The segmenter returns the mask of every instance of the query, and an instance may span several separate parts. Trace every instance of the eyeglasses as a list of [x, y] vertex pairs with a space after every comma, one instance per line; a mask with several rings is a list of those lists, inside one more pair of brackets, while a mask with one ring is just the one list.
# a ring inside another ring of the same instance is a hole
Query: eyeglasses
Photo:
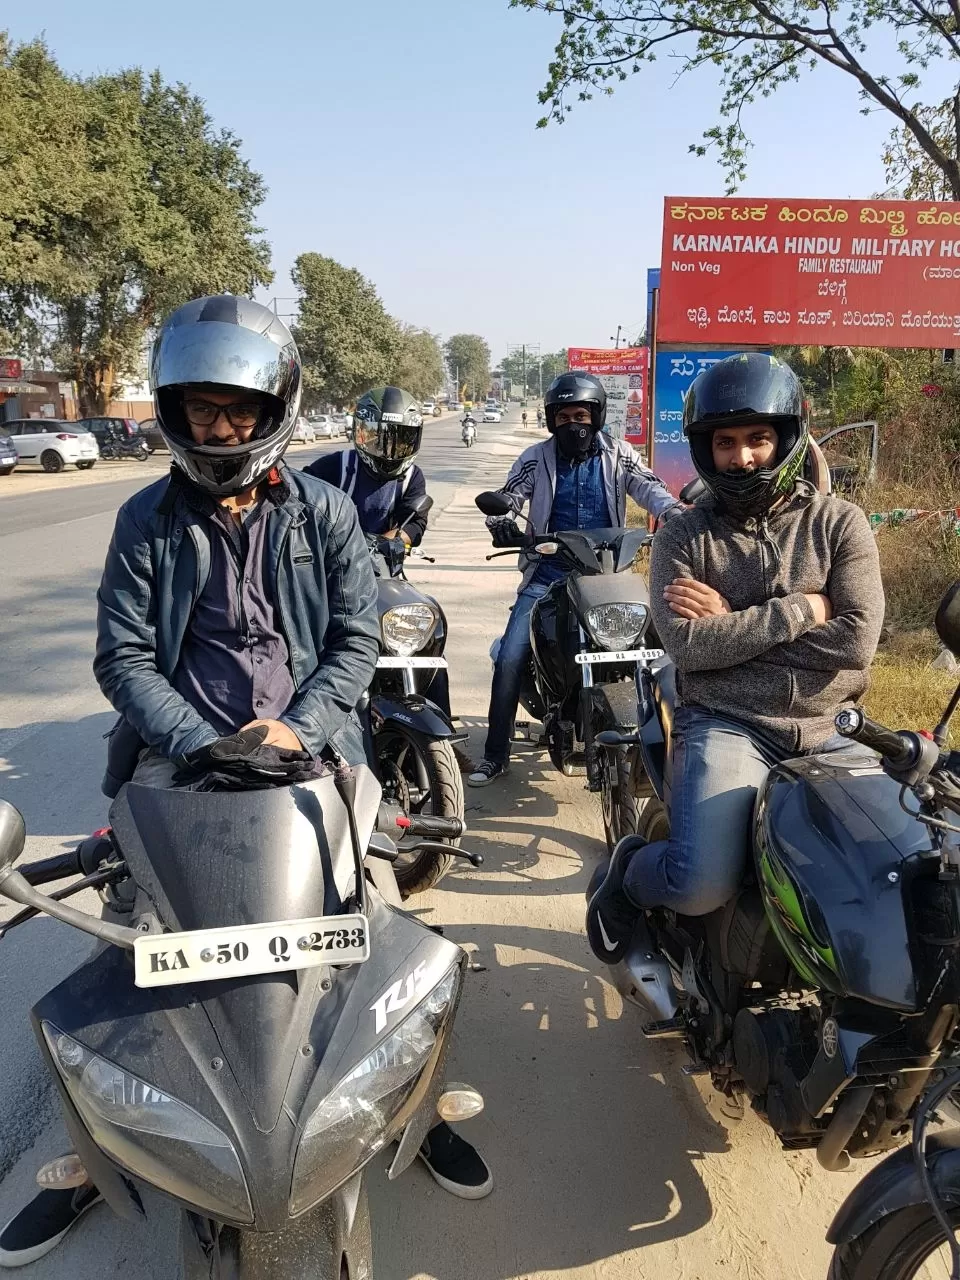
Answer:
[[192, 425], [203, 427], [212, 427], [222, 414], [234, 428], [248, 428], [258, 426], [264, 409], [258, 404], [254, 403], [220, 406], [201, 400], [191, 399], [184, 401], [183, 409], [186, 419]]

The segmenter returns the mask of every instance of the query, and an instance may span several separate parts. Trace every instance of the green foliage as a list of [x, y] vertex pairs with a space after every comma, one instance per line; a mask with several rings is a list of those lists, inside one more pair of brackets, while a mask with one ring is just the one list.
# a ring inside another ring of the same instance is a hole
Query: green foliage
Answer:
[[443, 388], [446, 378], [442, 351], [439, 338], [426, 330], [403, 324], [400, 330], [400, 351], [396, 370], [389, 379], [393, 384], [404, 388], [419, 400], [434, 397]]
[[[950, 200], [953, 194], [948, 176], [920, 144], [913, 131], [902, 125], [891, 133], [882, 157], [887, 185], [884, 197], [936, 201]], [[917, 106], [916, 114], [939, 148], [946, 154], [957, 153], [957, 139], [960, 134], [960, 95], [934, 106]]]
[[[526, 393], [537, 394], [541, 386], [545, 390], [557, 375], [567, 371], [567, 353], [564, 349], [555, 353], [545, 353], [538, 359], [534, 349], [533, 355], [528, 349], [526, 360]], [[515, 391], [523, 387], [524, 377], [524, 365], [522, 353], [516, 349], [502, 359], [501, 366], [504, 374], [510, 381]]]
[[483, 338], [474, 334], [456, 334], [445, 343], [444, 352], [449, 370], [459, 381], [458, 394], [468, 398], [478, 399], [488, 393], [490, 377], [490, 348]]
[[167, 312], [192, 296], [222, 291], [247, 292], [271, 280], [268, 249], [254, 220], [265, 193], [261, 179], [241, 157], [238, 140], [227, 131], [216, 132], [202, 102], [183, 85], [165, 85], [158, 71], [148, 76], [138, 69], [80, 80], [64, 74], [41, 41], [16, 46], [0, 34], [0, 271], [0, 321], [9, 347], [49, 355], [78, 385], [82, 413], [103, 413], [117, 380], [137, 374], [150, 333]]
[[539, 101], [548, 108], [539, 125], [563, 121], [572, 108], [569, 97], [588, 102], [596, 92], [612, 94], [618, 85], [643, 69], [665, 47], [677, 60], [680, 75], [711, 67], [720, 77], [720, 120], [690, 149], [699, 155], [716, 148], [728, 175], [728, 190], [734, 191], [745, 176], [749, 143], [742, 122], [746, 108], [817, 66], [827, 66], [852, 77], [858, 85], [865, 114], [881, 108], [893, 115], [931, 166], [943, 176], [944, 188], [960, 200], [960, 87], [952, 99], [946, 128], [939, 133], [929, 105], [917, 102], [922, 74], [936, 61], [960, 61], [960, 11], [955, 0], [616, 0], [607, 7], [599, 0], [510, 0], [510, 6], [560, 15], [563, 26]]
[[397, 375], [403, 344], [397, 324], [386, 312], [373, 284], [356, 269], [344, 267], [330, 258], [311, 252], [299, 255], [290, 276], [300, 295], [299, 318], [293, 330], [304, 362], [304, 403], [308, 407], [330, 400], [339, 406], [354, 400], [371, 386], [388, 383]]

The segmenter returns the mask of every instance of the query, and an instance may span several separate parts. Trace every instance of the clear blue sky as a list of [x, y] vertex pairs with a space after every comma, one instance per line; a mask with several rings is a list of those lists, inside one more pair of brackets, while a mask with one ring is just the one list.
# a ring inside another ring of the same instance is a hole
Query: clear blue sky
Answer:
[[[265, 177], [270, 191], [262, 213], [277, 275], [272, 294], [292, 295], [288, 269], [299, 252], [316, 251], [358, 268], [373, 280], [392, 315], [448, 336], [461, 330], [484, 334], [498, 360], [509, 343], [541, 343], [545, 351], [569, 345], [605, 346], [619, 324], [637, 332], [645, 314], [645, 269], [659, 262], [663, 196], [723, 194], [723, 177], [714, 162], [689, 155], [688, 148], [713, 121], [716, 96], [708, 73], [674, 85], [669, 57], [604, 99], [578, 107], [565, 125], [536, 131], [537, 95], [560, 26], [553, 16], [509, 10], [505, 0], [285, 0], [274, 5], [246, 0], [166, 0], [161, 4], [133, 4], [124, 0], [47, 0], [39, 11], [20, 6], [4, 18], [15, 40], [42, 35], [67, 71], [84, 74], [139, 64], [185, 82], [205, 98], [216, 122], [240, 136], [246, 157]], [[755, 143], [745, 195], [868, 198], [881, 184], [880, 150], [888, 119], [860, 116], [853, 83], [824, 69], [754, 108], [748, 122]]]

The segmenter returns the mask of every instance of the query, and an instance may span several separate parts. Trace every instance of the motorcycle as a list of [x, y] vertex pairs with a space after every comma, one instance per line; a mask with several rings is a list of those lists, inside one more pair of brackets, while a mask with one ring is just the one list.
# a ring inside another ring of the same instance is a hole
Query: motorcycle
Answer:
[[[37, 1175], [42, 1186], [79, 1186], [89, 1175], [118, 1216], [135, 1222], [145, 1213], [137, 1183], [146, 1184], [180, 1205], [180, 1275], [187, 1280], [332, 1280], [372, 1276], [370, 1221], [363, 1170], [375, 1153], [398, 1140], [389, 1176], [395, 1179], [412, 1161], [436, 1117], [465, 1119], [483, 1106], [477, 1091], [442, 1079], [466, 964], [465, 952], [402, 910], [392, 870], [401, 831], [428, 844], [463, 831], [459, 821], [405, 815], [383, 801], [373, 772], [361, 766], [288, 788], [202, 792], [126, 785], [110, 808], [110, 824], [72, 852], [14, 869], [25, 842], [24, 819], [12, 805], [0, 800], [0, 894], [25, 907], [0, 934], [42, 912], [96, 938], [103, 944], [34, 1007], [31, 1017], [42, 1057], [55, 1083], [76, 1156], [54, 1161]], [[62, 899], [95, 886], [109, 903], [104, 920], [76, 910]], [[69, 884], [49, 896], [36, 887], [67, 878]]]
[[[587, 789], [600, 795], [605, 834], [610, 850], [620, 837], [637, 830], [639, 797], [631, 775], [633, 757], [628, 746], [599, 750], [596, 736], [604, 731], [632, 735], [638, 723], [634, 673], [663, 658], [663, 649], [642, 647], [646, 638], [657, 644], [650, 621], [648, 587], [642, 575], [630, 572], [638, 552], [652, 541], [652, 535], [641, 529], [611, 528], [560, 532], [526, 537], [524, 547], [491, 553], [486, 560], [520, 552], [539, 557], [551, 557], [569, 571], [534, 607], [529, 620], [533, 654], [521, 686], [520, 704], [543, 725], [545, 742], [553, 765], [568, 777], [585, 770]], [[502, 493], [494, 491], [479, 494], [474, 502], [485, 515], [515, 517], [514, 509]]]
[[100, 457], [105, 460], [114, 460], [124, 458], [132, 458], [138, 461], [147, 461], [150, 456], [150, 449], [146, 441], [140, 436], [123, 437], [110, 433], [100, 443]]
[[[408, 812], [463, 820], [464, 811], [463, 782], [453, 746], [469, 737], [455, 729], [445, 709], [428, 696], [447, 680], [447, 662], [443, 654], [447, 636], [446, 617], [439, 603], [410, 584], [405, 575], [407, 548], [401, 538], [388, 539], [367, 535], [377, 581], [382, 650], [369, 694], [361, 703], [361, 719], [368, 722], [371, 738], [368, 747], [386, 797]], [[395, 874], [403, 898], [430, 889], [448, 869], [457, 851], [438, 842], [425, 849], [401, 840]], [[417, 511], [428, 511], [433, 501], [426, 495], [417, 505]], [[449, 704], [449, 694], [439, 700]], [[432, 557], [419, 556], [433, 564]]]
[[472, 447], [476, 439], [476, 427], [472, 420], [464, 421], [461, 436], [462, 440], [466, 447]]
[[[645, 1012], [644, 1036], [682, 1040], [692, 1060], [683, 1073], [708, 1075], [735, 1116], [746, 1102], [770, 1125], [785, 1150], [813, 1148], [823, 1169], [846, 1170], [854, 1159], [894, 1152], [851, 1193], [827, 1234], [837, 1247], [830, 1280], [906, 1280], [935, 1273], [921, 1269], [943, 1244], [947, 1223], [960, 1224], [960, 1132], [926, 1139], [931, 1113], [960, 1086], [960, 833], [949, 814], [960, 813], [960, 753], [944, 751], [949, 721], [960, 700], [960, 686], [933, 735], [891, 731], [870, 721], [859, 708], [841, 711], [836, 731], [870, 750], [832, 758], [830, 751], [774, 765], [757, 799], [747, 874], [735, 899], [709, 916], [691, 918], [653, 908], [639, 921], [626, 956], [611, 972], [621, 993]], [[675, 668], [666, 661], [637, 673], [639, 727], [634, 734], [599, 734], [601, 749], [620, 751], [628, 742], [637, 750], [646, 787], [638, 831], [650, 841], [669, 836], [671, 734], [676, 697]], [[945, 646], [960, 653], [960, 584], [954, 585], [938, 612], [937, 630]], [[960, 1253], [954, 1251], [953, 1280], [960, 1280]], [[913, 1133], [912, 1151], [896, 1151]]]

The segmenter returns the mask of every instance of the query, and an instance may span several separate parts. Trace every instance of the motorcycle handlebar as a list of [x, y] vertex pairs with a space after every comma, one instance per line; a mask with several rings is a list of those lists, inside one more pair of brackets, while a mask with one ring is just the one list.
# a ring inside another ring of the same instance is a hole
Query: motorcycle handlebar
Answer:
[[835, 727], [840, 735], [857, 741], [879, 753], [887, 765], [895, 771], [903, 771], [911, 768], [916, 764], [919, 753], [912, 735], [892, 730], [868, 718], [859, 707], [842, 710], [835, 718]]
[[421, 836], [438, 839], [458, 839], [464, 834], [466, 827], [462, 819], [455, 817], [446, 817], [431, 815], [415, 814], [411, 815], [401, 815], [396, 818], [396, 825], [411, 835]]
[[79, 849], [17, 868], [31, 886], [43, 885], [80, 874], [82, 870], [79, 858]]

